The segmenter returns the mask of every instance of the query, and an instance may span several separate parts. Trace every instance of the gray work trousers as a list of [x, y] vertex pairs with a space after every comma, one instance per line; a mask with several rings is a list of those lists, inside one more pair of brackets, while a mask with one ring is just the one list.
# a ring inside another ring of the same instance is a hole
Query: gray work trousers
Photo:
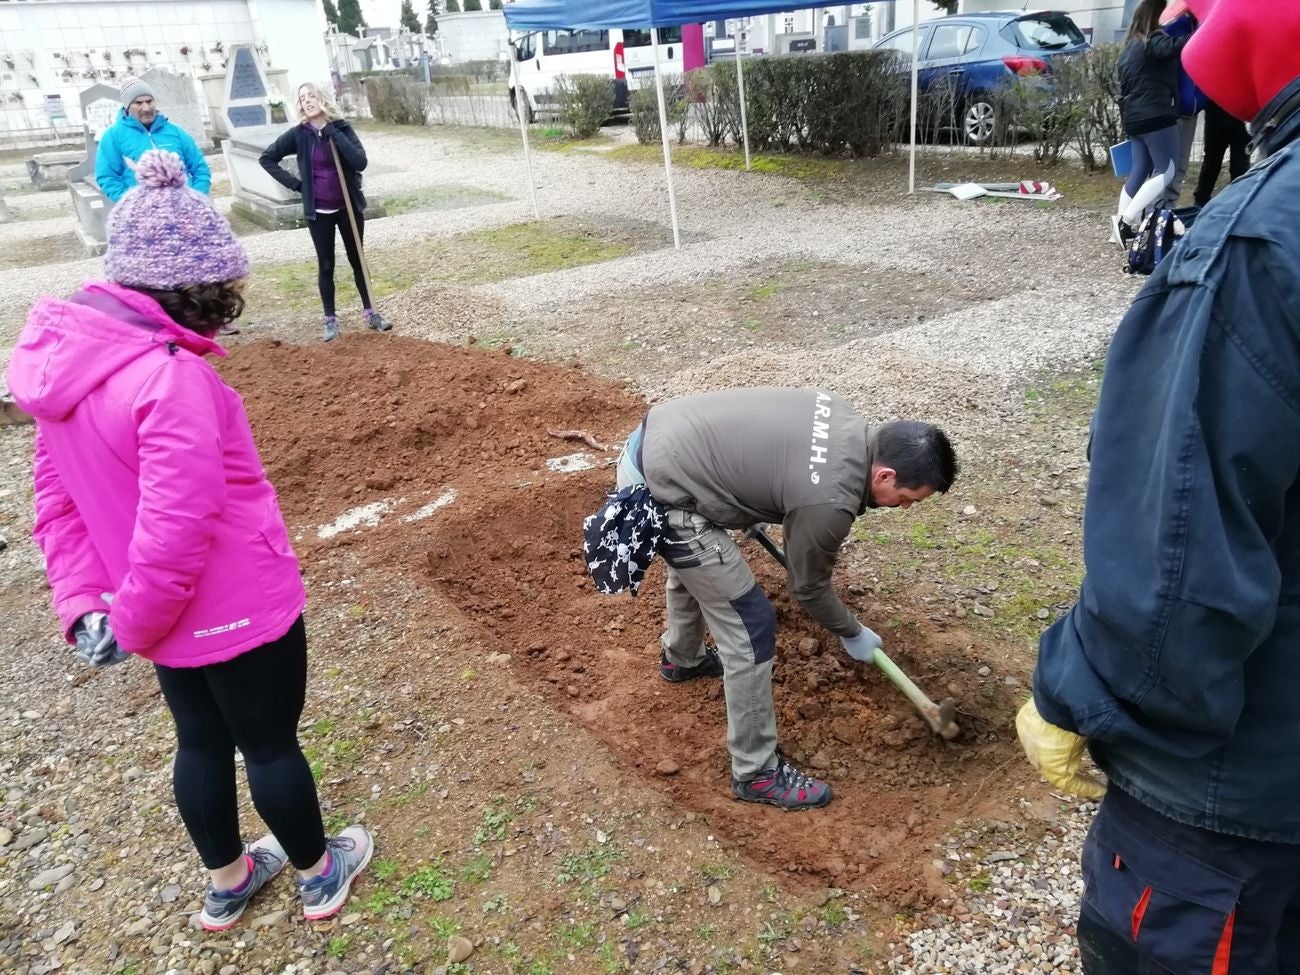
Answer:
[[[692, 667], [705, 660], [704, 638], [707, 630], [713, 635], [723, 668], [732, 776], [743, 782], [776, 765], [778, 741], [772, 691], [772, 670], [775, 647], [776, 614], [730, 534], [696, 513], [667, 507], [667, 535], [659, 553], [668, 565], [666, 590], [667, 624], [660, 642], [669, 661], [677, 667]], [[643, 481], [629, 458], [619, 458], [618, 488]]]

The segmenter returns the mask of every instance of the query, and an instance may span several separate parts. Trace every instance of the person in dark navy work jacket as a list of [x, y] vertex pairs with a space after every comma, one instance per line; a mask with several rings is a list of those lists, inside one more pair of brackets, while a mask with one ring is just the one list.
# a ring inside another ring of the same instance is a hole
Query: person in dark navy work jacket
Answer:
[[1041, 639], [1032, 697], [1016, 720], [1027, 755], [1054, 787], [1095, 798], [1104, 787], [1079, 769], [1085, 744], [1109, 782], [1083, 851], [1084, 894], [1078, 934], [1085, 975], [1133, 973], [1220, 975], [1300, 973], [1300, 76], [1300, 4], [1245, 0], [1186, 0], [1201, 25], [1183, 52], [1183, 63], [1201, 90], [1235, 117], [1248, 121], [1262, 161], [1208, 204], [1178, 248], [1155, 271], [1120, 324], [1110, 349], [1093, 429], [1084, 534], [1086, 574], [1076, 606]]

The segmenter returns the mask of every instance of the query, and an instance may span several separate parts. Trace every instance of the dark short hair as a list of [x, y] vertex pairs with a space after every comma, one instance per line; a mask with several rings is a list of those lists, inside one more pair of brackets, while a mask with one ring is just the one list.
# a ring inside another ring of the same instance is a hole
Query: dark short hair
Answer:
[[176, 289], [161, 290], [137, 286], [132, 289], [154, 298], [173, 321], [208, 338], [241, 315], [246, 303], [242, 294], [243, 280], [184, 286]]
[[959, 471], [959, 465], [953, 448], [946, 434], [936, 425], [914, 420], [897, 420], [882, 425], [875, 432], [875, 462], [895, 470], [897, 487], [911, 489], [927, 486], [940, 493], [948, 492]]

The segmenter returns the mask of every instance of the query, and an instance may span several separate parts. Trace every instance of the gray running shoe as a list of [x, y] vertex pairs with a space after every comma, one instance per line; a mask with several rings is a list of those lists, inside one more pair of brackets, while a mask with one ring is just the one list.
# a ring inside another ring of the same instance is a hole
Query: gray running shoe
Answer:
[[268, 834], [246, 847], [245, 855], [251, 872], [243, 886], [233, 891], [218, 891], [209, 884], [206, 891], [204, 903], [199, 919], [202, 928], [211, 932], [225, 931], [230, 928], [239, 920], [252, 897], [282, 870], [287, 861], [286, 853], [272, 835]]
[[323, 323], [323, 338], [324, 342], [329, 342], [339, 337], [340, 332], [336, 316], [325, 316]]
[[372, 311], [367, 317], [367, 327], [372, 330], [383, 332], [391, 330], [392, 324], [387, 320], [377, 311]]
[[370, 861], [374, 847], [373, 838], [365, 828], [359, 825], [352, 825], [343, 830], [339, 835], [327, 840], [328, 867], [324, 873], [307, 881], [299, 880], [299, 894], [303, 904], [304, 916], [309, 920], [318, 920], [330, 917], [340, 910], [348, 898], [352, 883]]

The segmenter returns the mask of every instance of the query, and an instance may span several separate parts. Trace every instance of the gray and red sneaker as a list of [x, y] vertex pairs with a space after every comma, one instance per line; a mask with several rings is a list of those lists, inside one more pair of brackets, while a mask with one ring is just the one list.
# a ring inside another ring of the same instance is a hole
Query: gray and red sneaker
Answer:
[[794, 811], [822, 807], [832, 800], [832, 789], [829, 783], [801, 773], [778, 752], [778, 762], [776, 766], [760, 771], [753, 779], [745, 781], [732, 779], [732, 790], [736, 798], [744, 801], [776, 805], [786, 811]]
[[304, 916], [309, 920], [319, 920], [330, 917], [340, 911], [347, 899], [353, 882], [369, 863], [374, 849], [373, 837], [365, 828], [359, 825], [353, 825], [346, 828], [337, 836], [327, 840], [327, 862], [325, 872], [310, 880], [299, 879], [299, 893], [304, 909]]
[[284, 868], [287, 858], [285, 852], [273, 835], [268, 834], [247, 847], [245, 853], [249, 873], [244, 883], [234, 890], [218, 891], [210, 885], [206, 889], [204, 903], [199, 919], [200, 926], [206, 931], [213, 932], [225, 931], [238, 922], [251, 898]]
[[691, 667], [686, 667], [674, 664], [669, 661], [665, 652], [661, 652], [660, 673], [664, 680], [674, 683], [709, 677], [721, 677], [723, 673], [723, 667], [716, 649], [705, 647], [705, 659], [700, 663]]

